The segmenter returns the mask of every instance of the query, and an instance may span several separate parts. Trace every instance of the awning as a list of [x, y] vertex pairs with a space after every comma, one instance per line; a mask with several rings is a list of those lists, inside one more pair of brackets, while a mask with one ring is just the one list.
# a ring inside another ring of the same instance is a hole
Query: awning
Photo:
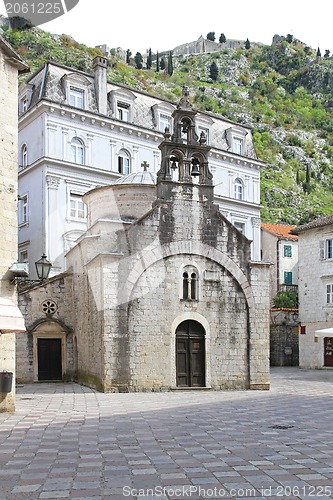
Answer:
[[20, 332], [25, 332], [26, 330], [23, 315], [19, 309], [11, 300], [0, 297], [0, 330], [1, 334], [7, 333]]
[[333, 337], [333, 327], [324, 329], [316, 330], [315, 332], [315, 336], [318, 337]]

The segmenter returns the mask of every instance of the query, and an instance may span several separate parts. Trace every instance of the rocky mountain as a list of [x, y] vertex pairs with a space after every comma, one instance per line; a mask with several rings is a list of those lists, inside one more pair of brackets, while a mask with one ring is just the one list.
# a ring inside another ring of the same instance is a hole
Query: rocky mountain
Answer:
[[[109, 62], [108, 75], [110, 80], [174, 101], [179, 99], [182, 85], [188, 85], [195, 108], [222, 115], [231, 120], [252, 127], [257, 154], [268, 166], [262, 170], [262, 218], [264, 222], [299, 224], [333, 212], [333, 59], [327, 50], [322, 54], [290, 36], [285, 37], [275, 36], [272, 45], [234, 43], [216, 44], [216, 50], [209, 44], [211, 52], [173, 55], [170, 66], [170, 53], [148, 56], [144, 54], [144, 68], [148, 65], [151, 69], [137, 69], [137, 57], [131, 55], [125, 63], [124, 51], [111, 50], [108, 58]], [[4, 23], [2, 33], [34, 71], [48, 59], [86, 71], [91, 71], [91, 59], [100, 52], [98, 48], [90, 48], [78, 43], [66, 35], [53, 35], [36, 28], [24, 31], [9, 30]]]

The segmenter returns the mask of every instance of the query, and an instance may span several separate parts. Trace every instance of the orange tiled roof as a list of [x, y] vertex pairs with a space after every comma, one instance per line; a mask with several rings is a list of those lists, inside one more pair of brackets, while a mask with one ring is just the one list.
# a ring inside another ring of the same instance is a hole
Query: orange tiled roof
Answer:
[[273, 234], [278, 237], [292, 239], [297, 240], [299, 236], [292, 234], [289, 232], [297, 226], [293, 225], [273, 224], [264, 223], [260, 226], [264, 229], [272, 234]]

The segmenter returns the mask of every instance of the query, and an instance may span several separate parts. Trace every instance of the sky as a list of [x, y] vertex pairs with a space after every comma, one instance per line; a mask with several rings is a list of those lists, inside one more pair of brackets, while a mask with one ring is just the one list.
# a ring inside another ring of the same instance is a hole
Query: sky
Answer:
[[[274, 2], [267, 0], [238, 0], [234, 2], [219, 0], [195, 0], [189, 1], [169, 0], [165, 1], [147, 0], [80, 0], [76, 7], [62, 16], [39, 27], [44, 30], [52, 33], [70, 35], [78, 42], [91, 47], [106, 44], [111, 48], [119, 47], [132, 50], [133, 55], [137, 52], [145, 53], [150, 47], [153, 52], [169, 50], [181, 44], [197, 40], [202, 34], [205, 38], [208, 32], [215, 32], [217, 42], [221, 33], [224, 33], [227, 39], [238, 39], [271, 44], [274, 34], [285, 35], [290, 34], [315, 49], [319, 47], [322, 53], [328, 48], [333, 55], [333, 32], [332, 28], [333, 12], [333, 0], [318, 0], [314, 3], [308, 3], [303, 0], [281, 0]], [[9, 0], [0, 0], [0, 14], [7, 14], [4, 5]]]

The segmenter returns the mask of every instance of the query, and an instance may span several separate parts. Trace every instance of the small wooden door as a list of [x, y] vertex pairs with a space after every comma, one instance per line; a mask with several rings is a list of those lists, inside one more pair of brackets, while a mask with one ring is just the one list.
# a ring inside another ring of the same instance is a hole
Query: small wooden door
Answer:
[[331, 367], [333, 367], [333, 338], [331, 337], [325, 337], [324, 340], [324, 366]]
[[176, 332], [176, 382], [178, 387], [205, 387], [205, 331], [201, 324], [192, 320], [188, 320], [179, 325]]
[[61, 340], [57, 338], [53, 339], [38, 338], [38, 381], [58, 381], [62, 380], [62, 363]]

